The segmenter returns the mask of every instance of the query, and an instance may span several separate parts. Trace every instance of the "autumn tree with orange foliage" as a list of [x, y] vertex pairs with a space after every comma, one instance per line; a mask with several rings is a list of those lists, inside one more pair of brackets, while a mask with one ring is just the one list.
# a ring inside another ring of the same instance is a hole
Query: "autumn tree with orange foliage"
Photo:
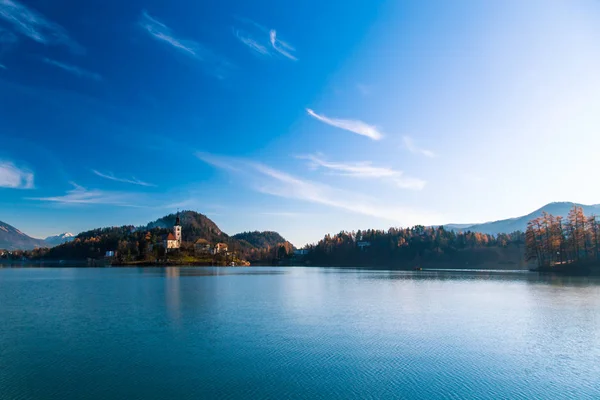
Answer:
[[539, 217], [528, 222], [525, 238], [526, 246], [526, 255], [529, 260], [536, 259], [539, 266], [544, 267], [560, 264], [568, 264], [576, 262], [582, 262], [597, 261], [599, 257], [599, 226], [595, 215], [586, 217], [581, 206], [574, 206], [570, 211], [565, 222], [561, 216], [554, 216], [545, 212]]

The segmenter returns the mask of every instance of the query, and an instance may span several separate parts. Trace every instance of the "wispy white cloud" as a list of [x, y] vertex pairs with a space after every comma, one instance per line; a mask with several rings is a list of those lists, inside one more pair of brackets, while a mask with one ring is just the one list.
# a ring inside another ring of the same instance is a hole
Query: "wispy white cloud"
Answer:
[[412, 138], [408, 136], [403, 136], [404, 147], [410, 152], [414, 154], [419, 154], [427, 157], [432, 158], [436, 157], [436, 155], [433, 151], [421, 148], [417, 146]]
[[271, 56], [279, 55], [294, 61], [298, 60], [296, 56], [292, 54], [296, 49], [288, 43], [283, 41], [277, 37], [277, 31], [273, 29], [269, 29], [249, 19], [240, 17], [235, 18], [244, 24], [250, 32], [237, 29], [233, 30], [235, 36], [245, 45], [253, 51], [264, 56], [268, 55]]
[[71, 38], [63, 27], [56, 23], [49, 20], [41, 14], [34, 10], [15, 0], [0, 0], [0, 19], [4, 20], [11, 25], [13, 29], [21, 34], [26, 36], [35, 41], [47, 45], [63, 45], [78, 53], [84, 53], [84, 48]]
[[403, 171], [396, 170], [392, 168], [375, 166], [370, 162], [354, 162], [350, 163], [330, 162], [316, 155], [306, 155], [297, 157], [299, 158], [309, 160], [311, 168], [324, 168], [337, 174], [357, 178], [374, 179], [378, 179], [389, 182], [402, 189], [421, 190], [425, 187], [426, 181], [416, 178], [406, 176]]
[[68, 190], [64, 195], [48, 197], [38, 197], [28, 198], [31, 200], [68, 205], [110, 205], [128, 207], [141, 207], [141, 204], [145, 204], [136, 193], [116, 192], [105, 191], [96, 189], [87, 189], [72, 182], [73, 189]]
[[34, 186], [34, 174], [26, 169], [19, 168], [11, 162], [5, 161], [0, 161], [0, 188], [27, 189], [32, 189]]
[[330, 186], [301, 179], [281, 171], [276, 170], [266, 166], [259, 164], [254, 167], [266, 177], [272, 178], [271, 182], [262, 183], [256, 188], [260, 192], [271, 195], [321, 204], [345, 210], [351, 212], [406, 223], [408, 218], [415, 218], [416, 223], [423, 223], [423, 221], [432, 221], [436, 220], [418, 211], [400, 207], [389, 207], [388, 205], [379, 203], [376, 199], [357, 193], [339, 189]]
[[287, 50], [294, 51], [295, 49], [287, 43], [282, 41], [277, 38], [277, 31], [273, 29], [269, 31], [270, 42], [272, 46], [277, 52], [290, 59], [297, 62], [297, 58], [288, 52]]
[[170, 28], [163, 23], [152, 17], [145, 11], [143, 11], [139, 24], [142, 28], [148, 32], [151, 36], [157, 40], [162, 41], [187, 54], [197, 58], [199, 57], [200, 49], [200, 45], [197, 41], [182, 39], [175, 37]]
[[43, 61], [45, 63], [56, 67], [75, 75], [79, 77], [86, 78], [98, 81], [102, 81], [102, 77], [98, 74], [84, 69], [73, 65], [67, 64], [48, 58], [44, 58]]
[[232, 66], [226, 59], [215, 54], [200, 43], [194, 40], [177, 37], [167, 25], [153, 17], [144, 10], [138, 23], [140, 27], [154, 39], [167, 44], [174, 48], [178, 51], [205, 64], [207, 71], [218, 78], [222, 79], [226, 70], [231, 69]]
[[234, 34], [239, 40], [253, 51], [262, 55], [270, 55], [269, 49], [244, 31], [234, 29]]
[[314, 118], [329, 125], [355, 133], [361, 135], [371, 138], [373, 140], [382, 140], [383, 135], [376, 126], [370, 125], [359, 120], [353, 120], [330, 118], [318, 114], [311, 109], [306, 109], [307, 113]]
[[103, 178], [114, 181], [131, 184], [149, 187], [153, 186], [157, 186], [156, 185], [139, 180], [134, 177], [130, 179], [117, 177], [112, 174], [108, 174], [102, 173], [96, 170], [92, 170], [93, 173]]
[[[229, 157], [223, 159], [219, 162], [214, 162], [210, 164], [239, 174], [245, 183], [258, 192], [289, 199], [324, 205], [359, 214], [367, 215], [408, 225], [420, 223], [425, 224], [432, 224], [438, 219], [437, 215], [408, 208], [387, 205], [374, 198], [357, 193], [340, 189], [324, 184], [303, 179], [270, 167], [264, 164]], [[221, 158], [211, 155], [213, 161]], [[207, 157], [198, 157], [205, 162]], [[223, 167], [227, 165], [233, 165], [233, 168]]]
[[1, 64], [0, 65], [0, 69], [7, 69], [7, 67], [5, 65]]
[[314, 155], [302, 155], [297, 158], [309, 160], [312, 167], [322, 167], [336, 172], [343, 175], [361, 178], [374, 178], [391, 177], [397, 175], [398, 172], [390, 168], [378, 167], [373, 166], [371, 162], [359, 162], [349, 163], [329, 162], [318, 156]]
[[218, 156], [209, 153], [201, 152], [196, 152], [196, 157], [208, 164], [221, 169], [228, 170], [232, 172], [236, 172], [240, 173], [243, 172], [244, 168], [239, 162], [238, 159], [232, 157]]

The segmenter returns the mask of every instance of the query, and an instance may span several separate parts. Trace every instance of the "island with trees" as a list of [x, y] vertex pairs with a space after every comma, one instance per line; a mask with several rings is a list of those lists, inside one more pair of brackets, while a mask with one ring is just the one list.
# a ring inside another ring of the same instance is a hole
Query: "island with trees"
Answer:
[[[78, 266], [156, 266], [173, 265], [214, 266], [243, 266], [252, 264], [269, 265], [284, 263], [293, 255], [294, 246], [275, 232], [246, 232], [231, 236], [221, 231], [217, 225], [205, 215], [192, 211], [184, 211], [176, 214], [171, 214], [142, 226], [134, 226], [130, 225], [92, 229], [76, 235], [73, 240], [51, 248], [41, 247], [29, 250], [0, 251], [0, 262], [15, 263], [41, 263], [52, 265], [57, 263]], [[176, 223], [180, 230], [178, 239], [173, 234]]]

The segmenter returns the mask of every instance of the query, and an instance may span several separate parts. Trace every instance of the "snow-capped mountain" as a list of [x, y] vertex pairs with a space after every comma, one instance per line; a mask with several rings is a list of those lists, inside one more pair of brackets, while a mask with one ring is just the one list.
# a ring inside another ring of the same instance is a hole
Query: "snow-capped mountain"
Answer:
[[77, 235], [67, 232], [58, 235], [52, 236], [50, 236], [44, 239], [44, 240], [50, 248], [51, 247], [57, 246], [64, 243], [71, 241]]

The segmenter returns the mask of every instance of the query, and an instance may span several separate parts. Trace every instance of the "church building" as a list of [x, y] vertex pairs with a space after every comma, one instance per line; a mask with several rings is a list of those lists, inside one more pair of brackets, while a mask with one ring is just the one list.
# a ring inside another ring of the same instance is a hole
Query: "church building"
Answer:
[[175, 224], [173, 228], [173, 232], [169, 233], [164, 241], [164, 246], [167, 251], [174, 249], [179, 249], [181, 245], [182, 239], [182, 234], [180, 221], [179, 212], [178, 211], [176, 218]]

